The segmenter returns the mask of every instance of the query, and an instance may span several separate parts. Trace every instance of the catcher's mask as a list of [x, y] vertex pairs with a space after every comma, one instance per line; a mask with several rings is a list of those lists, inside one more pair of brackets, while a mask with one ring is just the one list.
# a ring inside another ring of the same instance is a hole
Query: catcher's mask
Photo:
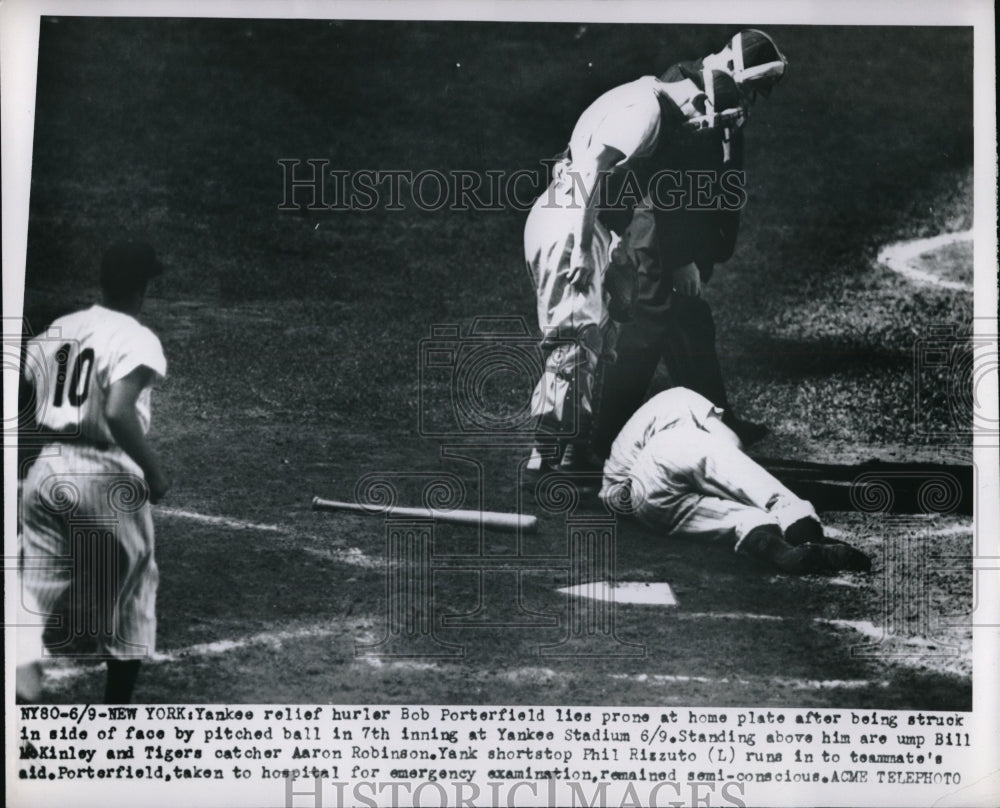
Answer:
[[704, 68], [702, 75], [704, 94], [704, 111], [689, 117], [685, 123], [685, 128], [690, 131], [699, 132], [728, 126], [737, 127], [742, 126], [746, 118], [747, 111], [740, 92], [732, 76], [727, 71]]
[[736, 34], [720, 53], [711, 55], [704, 60], [705, 67], [724, 69], [732, 75], [744, 97], [745, 103], [754, 103], [758, 92], [766, 98], [783, 76], [788, 62], [786, 57], [781, 53], [771, 37], [758, 29], [746, 29]]

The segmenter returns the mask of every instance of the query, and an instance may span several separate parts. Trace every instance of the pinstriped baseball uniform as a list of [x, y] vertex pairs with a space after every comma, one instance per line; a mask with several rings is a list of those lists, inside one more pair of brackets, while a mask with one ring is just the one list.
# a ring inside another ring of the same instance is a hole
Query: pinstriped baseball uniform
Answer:
[[[585, 418], [592, 415], [592, 382], [604, 341], [600, 328], [607, 320], [603, 297], [602, 278], [609, 261], [611, 234], [600, 221], [595, 222], [591, 253], [595, 274], [589, 291], [579, 293], [566, 280], [586, 198], [579, 173], [595, 165], [599, 154], [608, 146], [624, 155], [614, 168], [614, 174], [621, 175], [655, 151], [662, 126], [662, 84], [651, 75], [609, 90], [592, 103], [579, 118], [570, 139], [568, 159], [557, 165], [550, 188], [536, 201], [525, 224], [524, 241], [526, 266], [536, 288], [538, 321], [547, 365], [534, 393], [532, 412], [540, 418], [541, 429], [565, 436], [574, 427], [566, 422], [570, 406]], [[557, 340], [576, 340], [576, 344], [555, 346]]]
[[[153, 524], [142, 471], [126, 453], [116, 445], [104, 413], [111, 386], [142, 365], [153, 370], [158, 381], [166, 376], [166, 362], [159, 339], [130, 315], [97, 305], [56, 320], [45, 334], [28, 342], [25, 357], [25, 377], [35, 390], [35, 422], [40, 428], [68, 436], [45, 447], [27, 474], [23, 487], [21, 561], [22, 607], [43, 616], [52, 614], [70, 589], [78, 559], [71, 556], [83, 536], [114, 534], [114, 564], [100, 571], [101, 608], [109, 624], [97, 627], [98, 647], [115, 658], [142, 657], [154, 651], [156, 627], [155, 602], [158, 574], [155, 562]], [[19, 666], [42, 657], [41, 626], [19, 629]], [[136, 410], [144, 433], [149, 430], [151, 389], [147, 386], [137, 398]], [[44, 622], [37, 617], [19, 619], [19, 625]]]
[[819, 520], [810, 502], [800, 499], [742, 451], [738, 437], [721, 421], [723, 411], [699, 394], [685, 388], [671, 388], [649, 399], [629, 420], [616, 438], [604, 467], [603, 498], [616, 498], [616, 487], [627, 485], [636, 517], [646, 525], [677, 536], [733, 542], [736, 549], [751, 530], [762, 525], [776, 525], [783, 531], [790, 525], [806, 516]]
[[590, 327], [600, 327], [603, 317], [600, 276], [609, 259], [610, 234], [600, 222], [596, 222], [591, 251], [597, 270], [592, 289], [588, 294], [570, 294], [560, 271], [568, 269], [573, 247], [574, 224], [579, 221], [585, 200], [579, 178], [574, 178], [574, 171], [595, 162], [598, 154], [607, 146], [618, 149], [624, 156], [615, 169], [622, 172], [635, 161], [648, 155], [655, 148], [660, 130], [661, 111], [654, 77], [648, 76], [605, 92], [579, 118], [570, 141], [570, 159], [557, 171], [548, 190], [536, 200], [525, 226], [524, 244], [526, 262], [538, 292], [538, 320], [544, 335], [558, 331], [565, 335], [574, 335]]

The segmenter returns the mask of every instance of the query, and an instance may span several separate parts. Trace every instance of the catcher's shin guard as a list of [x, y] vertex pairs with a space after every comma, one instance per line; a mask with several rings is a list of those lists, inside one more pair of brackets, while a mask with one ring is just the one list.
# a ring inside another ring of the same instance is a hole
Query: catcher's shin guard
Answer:
[[528, 469], [539, 469], [547, 465], [558, 465], [567, 446], [583, 444], [589, 451], [590, 430], [593, 419], [593, 399], [594, 379], [603, 340], [599, 328], [587, 328], [576, 340], [556, 345], [547, 355], [545, 368], [533, 394], [532, 411], [536, 419], [536, 448], [529, 463]]
[[584, 428], [589, 426], [591, 415], [594, 380], [603, 338], [597, 326], [587, 329], [573, 341], [558, 344], [547, 353], [543, 374], [534, 391], [532, 402], [532, 413], [537, 419], [538, 432], [567, 440], [579, 438]]

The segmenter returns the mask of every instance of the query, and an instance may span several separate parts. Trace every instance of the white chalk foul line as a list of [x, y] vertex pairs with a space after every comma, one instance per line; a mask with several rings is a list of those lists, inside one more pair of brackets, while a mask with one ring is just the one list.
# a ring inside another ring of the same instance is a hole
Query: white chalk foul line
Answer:
[[[859, 689], [871, 687], [889, 687], [889, 682], [885, 680], [875, 681], [863, 679], [851, 680], [829, 680], [799, 679], [783, 677], [761, 677], [754, 679], [731, 677], [717, 678], [698, 676], [638, 673], [640, 674], [607, 674], [607, 678], [617, 681], [627, 681], [639, 684], [664, 685], [677, 684], [693, 684], [758, 686], [763, 682], [775, 686], [800, 690]], [[517, 683], [532, 683], [545, 682], [559, 678], [572, 680], [578, 677], [575, 673], [562, 671], [558, 672], [550, 668], [522, 667], [504, 671], [492, 672], [487, 675]], [[433, 663], [416, 663], [404, 660], [391, 661], [363, 658], [359, 662], [381, 670], [402, 671], [416, 671], [441, 670], [441, 666]]]
[[[695, 676], [656, 674], [612, 674], [609, 678], [658, 685], [696, 683], [700, 684], [749, 686], [760, 684], [761, 679], [753, 680], [734, 677], [714, 678]], [[812, 680], [781, 677], [764, 677], [763, 681], [776, 686], [802, 690], [851, 689], [861, 689], [869, 687], [889, 687], [889, 681], [875, 681], [863, 679], [857, 680]]]
[[[232, 652], [263, 645], [280, 648], [283, 643], [305, 639], [320, 639], [368, 627], [371, 621], [360, 622], [352, 629], [339, 619], [335, 625], [325, 623], [292, 630], [259, 633], [239, 639], [228, 639], [196, 644], [172, 651], [154, 654], [144, 662], [150, 665], [158, 665], [223, 655]], [[697, 683], [701, 684], [750, 686], [765, 681], [777, 686], [801, 690], [856, 689], [871, 687], [888, 687], [888, 681], [862, 680], [822, 680], [779, 677], [761, 677], [750, 679], [735, 677], [716, 678], [699, 676], [638, 673], [634, 674], [608, 674], [609, 679], [656, 685]], [[375, 669], [402, 672], [442, 672], [442, 667], [438, 663], [413, 660], [383, 660], [377, 657], [361, 657], [356, 663]], [[521, 667], [507, 671], [486, 672], [486, 676], [493, 676], [511, 681], [546, 681], [559, 677], [574, 678], [574, 674], [546, 668]], [[88, 674], [101, 672], [101, 667], [58, 664], [47, 668], [46, 676], [51, 682], [65, 683]], [[813, 622], [837, 628], [851, 629], [871, 638], [883, 637], [883, 631], [869, 621], [852, 621], [815, 618]], [[685, 616], [694, 619], [717, 619], [782, 621], [787, 618], [775, 615], [728, 613], [693, 613]], [[905, 638], [906, 645], [927, 647], [932, 644], [924, 638]], [[363, 632], [351, 640], [370, 640], [373, 635]]]
[[[322, 537], [302, 533], [280, 525], [240, 520], [222, 516], [209, 515], [181, 509], [158, 506], [156, 510], [157, 515], [169, 518], [178, 518], [232, 529], [274, 533], [288, 537], [323, 541], [327, 540]], [[346, 565], [372, 569], [385, 567], [384, 562], [370, 557], [356, 547], [346, 547], [312, 548], [303, 546], [298, 548], [305, 552]]]
[[948, 289], [972, 292], [973, 288], [971, 284], [965, 282], [948, 280], [916, 268], [912, 263], [920, 256], [955, 243], [973, 240], [973, 230], [940, 234], [933, 237], [899, 242], [886, 246], [879, 252], [877, 261], [890, 269], [912, 280]]
[[695, 620], [738, 620], [761, 621], [783, 621], [787, 618], [779, 615], [758, 614], [750, 613], [726, 613], [704, 612], [698, 612], [694, 613], [679, 613], [675, 616], [680, 619]]
[[288, 534], [291, 532], [286, 528], [278, 525], [239, 520], [227, 517], [208, 515], [181, 509], [157, 506], [156, 513], [162, 516], [185, 519], [202, 523], [232, 528], [284, 534]]
[[[142, 661], [147, 665], [158, 665], [183, 661], [190, 658], [202, 658], [216, 656], [255, 646], [266, 645], [278, 648], [285, 642], [303, 639], [316, 639], [344, 633], [346, 628], [339, 619], [334, 627], [328, 624], [308, 626], [300, 629], [272, 632], [264, 632], [233, 640], [221, 640], [193, 645], [173, 651], [163, 652], [156, 652]], [[102, 671], [100, 667], [58, 664], [47, 668], [46, 677], [56, 681], [71, 680], [90, 673]]]
[[[939, 525], [930, 524], [923, 526], [906, 525], [906, 529], [916, 535], [931, 537], [947, 537], [973, 533], [973, 527], [970, 520], [968, 523], [937, 526]], [[849, 531], [833, 527], [825, 524], [823, 530], [826, 537], [849, 540], [850, 536]], [[892, 528], [891, 516], [887, 521], [886, 526]]]
[[870, 621], [855, 621], [839, 619], [829, 619], [817, 618], [816, 622], [823, 623], [838, 628], [850, 629], [866, 637], [877, 640], [883, 640], [888, 639], [902, 645], [920, 648], [934, 648], [942, 644], [945, 640], [935, 641], [921, 636], [891, 635], [886, 633], [884, 629], [874, 624]]

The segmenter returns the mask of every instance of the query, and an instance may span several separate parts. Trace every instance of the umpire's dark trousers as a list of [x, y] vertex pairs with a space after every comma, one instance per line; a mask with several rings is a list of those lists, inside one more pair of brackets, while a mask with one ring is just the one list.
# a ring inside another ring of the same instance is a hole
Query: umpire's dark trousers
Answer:
[[617, 359], [614, 363], [602, 362], [596, 418], [593, 433], [593, 450], [600, 456], [606, 456], [618, 432], [644, 401], [659, 361], [663, 359], [670, 376], [671, 386], [683, 386], [703, 395], [715, 405], [728, 410], [729, 406], [716, 349], [716, 331], [710, 307], [702, 298], [685, 296], [673, 292], [672, 273], [661, 270], [655, 251], [639, 249], [631, 252], [638, 269], [635, 320], [622, 326], [616, 345]]

